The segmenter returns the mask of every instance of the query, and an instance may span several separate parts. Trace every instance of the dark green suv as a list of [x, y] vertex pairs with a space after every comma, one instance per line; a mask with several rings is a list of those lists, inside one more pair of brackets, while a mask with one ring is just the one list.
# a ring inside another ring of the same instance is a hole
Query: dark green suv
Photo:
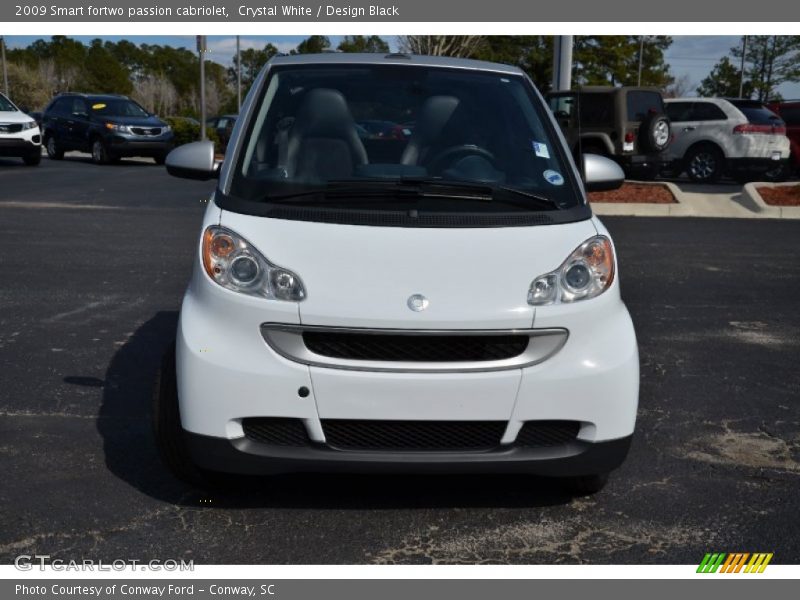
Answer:
[[65, 151], [73, 150], [91, 153], [94, 162], [101, 164], [113, 162], [123, 157], [137, 156], [151, 157], [161, 165], [174, 144], [174, 135], [169, 125], [126, 96], [67, 93], [56, 96], [47, 107], [42, 116], [43, 141], [50, 159], [61, 159]]
[[607, 156], [619, 163], [628, 177], [651, 177], [656, 175], [665, 163], [664, 151], [668, 148], [672, 137], [669, 120], [665, 113], [663, 97], [657, 88], [639, 87], [592, 87], [549, 93], [547, 98], [551, 109], [562, 130], [575, 157], [589, 153]]

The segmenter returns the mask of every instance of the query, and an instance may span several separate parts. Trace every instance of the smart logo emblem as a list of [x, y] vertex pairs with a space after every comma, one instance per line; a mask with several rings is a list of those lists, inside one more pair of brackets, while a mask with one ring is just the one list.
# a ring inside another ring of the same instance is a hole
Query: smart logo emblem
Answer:
[[420, 294], [414, 294], [408, 298], [407, 303], [408, 307], [413, 311], [418, 312], [424, 311], [429, 305], [429, 300], [424, 296]]

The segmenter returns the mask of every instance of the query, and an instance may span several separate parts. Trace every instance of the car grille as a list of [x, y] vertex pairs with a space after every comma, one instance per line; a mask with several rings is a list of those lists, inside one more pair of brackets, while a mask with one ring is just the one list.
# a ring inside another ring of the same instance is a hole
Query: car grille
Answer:
[[18, 133], [22, 131], [22, 124], [16, 123], [0, 123], [0, 134]]
[[[334, 449], [348, 451], [425, 451], [429, 452], [488, 451], [498, 449], [507, 425], [506, 421], [402, 421], [326, 419], [321, 421], [326, 440], [326, 445]], [[244, 432], [249, 439], [266, 445], [290, 447], [304, 447], [312, 444], [302, 419], [292, 418], [255, 417], [244, 419], [242, 423]], [[575, 440], [580, 428], [580, 423], [576, 421], [529, 421], [524, 424], [513, 446], [528, 448], [540, 448], [562, 446]]]
[[321, 422], [328, 446], [344, 450], [381, 451], [468, 451], [490, 450], [498, 446], [506, 427], [505, 421], [396, 421], [327, 419]]
[[136, 135], [143, 136], [157, 136], [161, 134], [161, 127], [151, 128], [131, 127], [131, 132]]
[[303, 335], [303, 340], [307, 348], [316, 354], [332, 358], [358, 360], [411, 362], [444, 362], [489, 361], [508, 359], [520, 355], [525, 351], [530, 339], [528, 335], [503, 334], [499, 335], [413, 335], [346, 333], [323, 331], [305, 331]]
[[531, 447], [546, 447], [557, 446], [565, 444], [575, 440], [580, 428], [580, 422], [576, 421], [546, 421], [526, 421], [517, 436], [515, 444], [518, 446]]
[[265, 444], [283, 446], [307, 446], [310, 442], [303, 420], [290, 418], [246, 418], [242, 423], [245, 435], [252, 440]]

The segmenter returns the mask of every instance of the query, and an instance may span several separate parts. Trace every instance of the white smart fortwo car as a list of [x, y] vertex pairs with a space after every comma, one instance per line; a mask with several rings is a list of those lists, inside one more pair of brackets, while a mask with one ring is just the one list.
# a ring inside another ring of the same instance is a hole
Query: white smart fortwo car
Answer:
[[613, 240], [587, 204], [585, 190], [618, 188], [624, 175], [611, 160], [587, 155], [583, 179], [535, 85], [517, 68], [484, 62], [397, 54], [381, 55], [326, 54], [276, 57], [269, 62], [249, 92], [220, 169], [209, 141], [179, 147], [168, 156], [167, 168], [172, 175], [200, 179], [220, 178], [206, 212], [196, 250], [196, 265], [182, 305], [175, 349], [165, 356], [155, 401], [155, 429], [161, 455], [176, 474], [191, 481], [212, 473], [268, 474], [292, 471], [516, 472], [561, 477], [579, 491], [595, 492], [626, 456], [635, 424], [639, 382], [638, 351], [632, 322], [622, 301]]

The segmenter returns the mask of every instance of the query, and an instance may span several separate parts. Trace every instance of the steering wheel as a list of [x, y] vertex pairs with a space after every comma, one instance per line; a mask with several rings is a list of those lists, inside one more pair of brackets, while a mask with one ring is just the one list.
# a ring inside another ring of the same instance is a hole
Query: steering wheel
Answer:
[[495, 155], [484, 148], [471, 144], [461, 144], [448, 147], [438, 153], [430, 159], [426, 161], [430, 173], [438, 173], [442, 170], [457, 157], [468, 156], [472, 155], [481, 157], [489, 161], [495, 168]]

